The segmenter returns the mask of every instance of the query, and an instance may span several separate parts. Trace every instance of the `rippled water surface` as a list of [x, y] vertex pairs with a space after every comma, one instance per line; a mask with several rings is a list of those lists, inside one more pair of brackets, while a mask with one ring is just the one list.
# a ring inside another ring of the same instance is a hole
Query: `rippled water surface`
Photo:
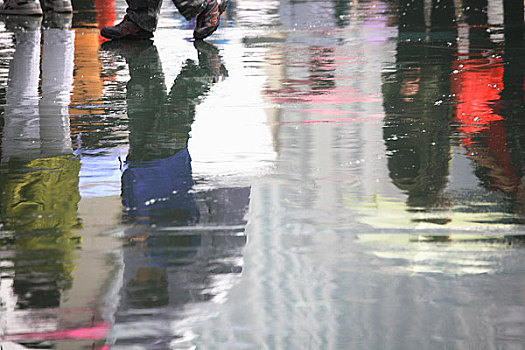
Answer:
[[164, 3], [154, 41], [104, 42], [98, 30], [121, 19], [127, 6], [124, 1], [73, 0], [74, 15], [47, 14], [43, 17], [0, 17], [0, 346], [6, 349], [523, 349], [525, 342], [525, 121], [525, 51], [521, 36], [523, 9], [504, 9], [502, 0], [426, 1], [233, 0], [222, 18], [221, 28], [205, 42], [192, 41], [193, 23], [184, 20], [169, 1]]

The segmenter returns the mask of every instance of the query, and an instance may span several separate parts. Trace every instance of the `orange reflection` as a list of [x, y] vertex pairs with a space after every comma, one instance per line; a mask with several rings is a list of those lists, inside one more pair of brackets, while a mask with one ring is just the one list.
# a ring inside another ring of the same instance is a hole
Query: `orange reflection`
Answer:
[[[100, 60], [98, 51], [100, 45], [105, 39], [100, 36], [99, 29], [105, 26], [109, 25], [113, 25], [116, 17], [115, 13], [114, 0], [94, 0], [96, 12], [96, 23], [86, 23], [95, 25], [98, 29], [86, 28], [75, 28], [75, 59], [74, 86], [72, 92], [70, 111], [70, 115], [101, 114], [104, 112], [102, 108], [79, 108], [83, 105], [92, 101], [98, 101], [102, 97], [104, 86], [104, 82], [101, 76], [102, 64]], [[73, 135], [77, 133], [75, 118], [72, 116], [71, 125], [71, 132]]]
[[404, 71], [404, 77], [401, 83], [400, 94], [404, 102], [411, 102], [415, 96], [419, 93], [419, 87], [421, 71], [421, 67], [417, 67], [409, 70]]

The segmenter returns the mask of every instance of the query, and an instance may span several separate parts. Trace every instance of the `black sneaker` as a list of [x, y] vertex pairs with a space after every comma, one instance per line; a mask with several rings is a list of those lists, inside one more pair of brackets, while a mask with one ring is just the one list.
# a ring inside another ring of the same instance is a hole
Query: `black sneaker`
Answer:
[[139, 27], [138, 25], [131, 21], [127, 17], [123, 17], [125, 18], [118, 24], [114, 26], [108, 26], [103, 28], [100, 33], [103, 37], [114, 40], [119, 39], [129, 39], [138, 40], [149, 39], [153, 37], [153, 33]]
[[219, 4], [218, 0], [209, 0], [208, 4], [204, 9], [197, 17], [196, 27], [193, 34], [194, 38], [198, 40], [201, 40], [209, 36], [216, 31], [219, 25], [220, 20], [220, 16], [225, 10], [227, 6], [229, 0], [222, 0]]

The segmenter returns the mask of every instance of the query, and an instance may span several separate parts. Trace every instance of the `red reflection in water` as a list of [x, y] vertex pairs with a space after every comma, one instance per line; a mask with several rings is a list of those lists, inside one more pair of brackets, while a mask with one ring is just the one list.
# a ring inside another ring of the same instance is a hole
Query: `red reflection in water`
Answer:
[[[96, 12], [96, 18], [98, 29], [102, 29], [104, 27], [108, 26], [112, 26], [115, 22], [116, 16], [115, 9], [114, 0], [94, 0]], [[108, 40], [99, 35], [99, 42], [103, 42]]]
[[[459, 125], [458, 129], [462, 134], [461, 141], [467, 150], [469, 156], [474, 162], [478, 169], [486, 169], [487, 175], [490, 180], [490, 188], [497, 189], [507, 192], [515, 192], [519, 186], [519, 180], [516, 174], [507, 144], [507, 134], [505, 129], [503, 117], [497, 113], [496, 107], [501, 97], [500, 93], [503, 89], [503, 79], [504, 69], [500, 58], [480, 58], [482, 59], [455, 60], [453, 67], [458, 73], [452, 76], [451, 87], [451, 92], [455, 94], [455, 98], [458, 103], [456, 109], [455, 118]], [[487, 180], [481, 179], [483, 183], [488, 184]]]
[[471, 135], [490, 128], [494, 122], [504, 119], [494, 111], [493, 107], [495, 102], [500, 99], [500, 92], [503, 88], [503, 75], [504, 69], [500, 58], [488, 58], [486, 59], [476, 59], [458, 60], [454, 62], [453, 67], [458, 73], [452, 76], [451, 91], [455, 96], [456, 101], [459, 103], [456, 108], [456, 113], [455, 117], [459, 124], [458, 128], [464, 135], [463, 140], [464, 144], [471, 144]]

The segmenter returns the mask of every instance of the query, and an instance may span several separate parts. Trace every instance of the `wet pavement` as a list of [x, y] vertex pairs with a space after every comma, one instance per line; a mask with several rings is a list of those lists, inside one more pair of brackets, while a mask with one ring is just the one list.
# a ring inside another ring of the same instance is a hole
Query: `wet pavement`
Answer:
[[523, 349], [525, 342], [525, 197], [524, 43], [520, 40], [521, 25], [504, 16], [503, 1], [350, 1], [232, 0], [218, 31], [204, 43], [192, 41], [193, 23], [184, 20], [169, 1], [164, 3], [154, 41], [105, 43], [98, 30], [123, 18], [125, 1], [73, 0], [74, 15], [46, 14], [43, 18], [10, 16], [0, 18], [0, 112], [1, 119], [0, 216], [0, 345], [6, 349]]

